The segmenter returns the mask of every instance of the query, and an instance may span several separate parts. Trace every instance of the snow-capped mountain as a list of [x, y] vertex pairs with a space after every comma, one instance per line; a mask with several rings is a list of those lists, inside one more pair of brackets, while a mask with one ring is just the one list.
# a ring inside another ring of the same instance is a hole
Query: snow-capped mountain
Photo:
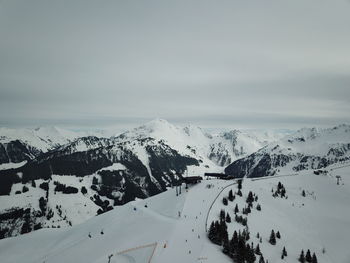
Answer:
[[342, 162], [350, 160], [350, 125], [340, 125], [335, 127], [326, 129], [304, 128], [275, 142], [268, 145], [246, 157], [238, 160], [229, 165], [225, 170], [226, 174], [231, 174], [238, 177], [258, 177], [279, 174], [290, 174], [301, 170], [310, 169], [320, 169], [328, 166], [333, 163]]
[[157, 119], [139, 127], [124, 133], [114, 138], [118, 141], [128, 141], [141, 140], [147, 138], [152, 138], [159, 141], [163, 141], [172, 148], [184, 154], [194, 154], [198, 156], [203, 160], [208, 159], [218, 166], [225, 166], [231, 163], [231, 162], [256, 151], [274, 139], [263, 134], [262, 132], [260, 137], [265, 139], [259, 139], [256, 132], [249, 133], [248, 131], [242, 131], [236, 130], [221, 132], [217, 134], [211, 134], [200, 128], [192, 125], [184, 127], [178, 127], [162, 119]]
[[28, 161], [33, 159], [48, 151], [52, 150], [60, 146], [71, 142], [81, 136], [81, 134], [56, 127], [38, 127], [40, 128], [30, 129], [26, 128], [22, 129], [18, 129], [0, 128], [0, 170], [20, 167]]

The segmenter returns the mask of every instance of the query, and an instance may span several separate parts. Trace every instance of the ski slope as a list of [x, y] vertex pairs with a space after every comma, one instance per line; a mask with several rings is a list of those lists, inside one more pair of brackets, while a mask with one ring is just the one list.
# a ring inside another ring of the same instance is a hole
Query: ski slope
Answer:
[[[258, 231], [262, 237], [261, 250], [268, 262], [296, 262], [301, 250], [309, 249], [317, 254], [318, 262], [331, 263], [350, 263], [350, 253], [347, 249], [350, 239], [350, 206], [348, 201], [350, 194], [350, 167], [329, 167], [329, 175], [314, 175], [312, 171], [307, 171], [291, 176], [269, 177], [257, 180], [245, 179], [243, 183], [243, 197], [238, 197], [226, 207], [222, 203], [222, 197], [227, 196], [229, 189], [238, 190], [233, 181], [207, 180], [186, 190], [183, 185], [181, 195], [176, 196], [175, 188], [144, 200], [136, 200], [99, 216], [90, 219], [83, 223], [70, 228], [52, 229], [43, 229], [24, 235], [0, 240], [0, 250], [1, 262], [8, 263], [26, 262], [30, 263], [39, 262], [53, 263], [64, 262], [87, 262], [98, 263], [107, 262], [110, 255], [110, 262], [150, 262], [154, 263], [177, 262], [191, 263], [196, 262], [231, 262], [233, 261], [221, 252], [222, 248], [211, 243], [206, 236], [206, 221], [208, 213], [208, 223], [217, 219], [221, 209], [229, 210], [234, 220], [233, 209], [236, 202], [241, 210], [249, 191], [256, 192], [263, 211], [254, 210], [247, 216], [251, 240], [256, 245], [259, 241], [255, 236]], [[271, 188], [276, 188], [279, 181], [283, 183], [289, 199], [272, 198]], [[275, 247], [267, 242], [272, 228], [282, 234]], [[234, 230], [242, 230], [243, 226], [233, 221], [227, 224], [230, 238]], [[283, 246], [287, 249], [288, 255], [284, 260], [280, 259]], [[336, 185], [336, 175], [341, 175], [341, 185]], [[302, 188], [307, 192], [305, 198], [301, 194]]]
[[[241, 209], [246, 206], [246, 198], [250, 190], [258, 195], [258, 201], [254, 203], [254, 208], [248, 216], [248, 224], [251, 238], [248, 243], [254, 242], [255, 246], [259, 243], [260, 248], [265, 258], [272, 262], [296, 262], [303, 248], [304, 252], [308, 249], [317, 254], [318, 262], [333, 263], [350, 263], [350, 253], [348, 246], [350, 239], [350, 206], [349, 202], [350, 192], [350, 167], [335, 169], [337, 166], [328, 167], [329, 175], [314, 175], [312, 170], [306, 171], [293, 175], [267, 177], [256, 180], [245, 179], [243, 183], [243, 197], [236, 196], [235, 200], [226, 206], [221, 202], [223, 197], [228, 196], [229, 188], [221, 194], [209, 215], [209, 221], [217, 220], [221, 209], [229, 211], [233, 222], [227, 225], [230, 238], [235, 230], [244, 230], [243, 226], [234, 221], [234, 214], [233, 209], [237, 203], [241, 214]], [[279, 197], [273, 198], [271, 191], [272, 187], [275, 191], [279, 181], [286, 187], [287, 199]], [[281, 233], [281, 239], [277, 239], [277, 245], [272, 245], [268, 242], [272, 228]], [[281, 253], [284, 245], [289, 255], [282, 261]], [[341, 183], [337, 185], [336, 174], [342, 177]], [[261, 205], [262, 211], [260, 212], [255, 209], [257, 202]], [[262, 238], [262, 244], [256, 236], [258, 232]], [[303, 189], [306, 193], [305, 198], [301, 194]]]
[[[212, 245], [206, 237], [205, 226], [206, 215], [211, 203], [224, 185], [232, 183], [227, 181], [216, 181], [215, 187], [211, 189], [206, 189], [207, 181], [190, 188], [187, 192], [183, 186], [181, 195], [177, 196], [174, 188], [163, 193], [145, 200], [136, 200], [102, 215], [93, 218], [81, 224], [66, 229], [43, 229], [17, 237], [0, 240], [0, 250], [1, 262], [47, 262], [108, 262], [108, 255], [114, 254], [110, 262], [145, 262], [144, 253], [138, 253], [134, 250], [128, 254], [117, 254], [120, 252], [148, 244], [157, 243], [155, 251], [151, 262], [197, 262], [199, 258], [204, 258], [221, 262], [230, 262], [221, 252], [219, 248]], [[90, 232], [91, 238], [87, 237]]]

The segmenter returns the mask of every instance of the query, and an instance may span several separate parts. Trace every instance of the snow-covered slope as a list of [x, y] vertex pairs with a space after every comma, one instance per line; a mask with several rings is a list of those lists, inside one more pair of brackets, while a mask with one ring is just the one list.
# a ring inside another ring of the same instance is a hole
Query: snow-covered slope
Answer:
[[[121, 142], [95, 137], [82, 137], [71, 143], [46, 153], [29, 162], [22, 167], [16, 169], [0, 171], [0, 204], [0, 215], [8, 220], [0, 220], [0, 237], [6, 237], [28, 232], [42, 227], [63, 226], [82, 222], [88, 218], [112, 209], [116, 205], [120, 205], [138, 198], [145, 198], [159, 193], [166, 190], [166, 188], [178, 182], [178, 174], [185, 175], [186, 171], [199, 167], [206, 169], [198, 159], [179, 153], [165, 144], [151, 139]], [[79, 220], [75, 219], [77, 212], [80, 213]], [[75, 209], [71, 209], [73, 201]], [[25, 200], [18, 203], [17, 200]]]
[[25, 161], [31, 160], [48, 151], [56, 148], [61, 145], [69, 143], [81, 136], [81, 134], [55, 127], [41, 127], [34, 129], [28, 129], [26, 128], [20, 129], [0, 128], [0, 164], [7, 164], [0, 167], [0, 169], [5, 169], [8, 167], [16, 167], [18, 163]]
[[[247, 223], [250, 234], [249, 244], [254, 243], [254, 248], [258, 243], [265, 260], [272, 262], [297, 262], [302, 249], [306, 253], [308, 249], [317, 256], [318, 262], [333, 263], [350, 263], [350, 253], [347, 249], [347, 245], [350, 239], [350, 208], [348, 200], [350, 196], [350, 166], [339, 168], [339, 165], [333, 165], [324, 170], [321, 175], [314, 175], [312, 171], [303, 171], [293, 176], [278, 176], [255, 179], [244, 179], [242, 186], [243, 197], [236, 195], [233, 202], [228, 201], [228, 206], [223, 205], [222, 199], [228, 196], [230, 188], [226, 189], [218, 198], [219, 202], [216, 202], [209, 216], [209, 221], [218, 220], [222, 208], [231, 215], [232, 222], [227, 224], [230, 240], [234, 231], [242, 231], [247, 228], [235, 221], [234, 206], [238, 205], [239, 212], [237, 214], [248, 218]], [[248, 206], [246, 201], [249, 191], [258, 196], [257, 201], [253, 203], [253, 207], [248, 215], [242, 214], [242, 209]], [[286, 193], [284, 199], [279, 196], [273, 196], [280, 182], [284, 186]], [[271, 230], [279, 231], [281, 238], [276, 238], [277, 242], [275, 246], [269, 242]], [[281, 257], [284, 246], [288, 255], [282, 261]], [[336, 177], [338, 174], [342, 177], [338, 186]], [[256, 209], [257, 203], [261, 205], [261, 212]], [[237, 187], [233, 187], [233, 193], [238, 192]], [[256, 255], [257, 260], [261, 257]], [[259, 232], [259, 238], [256, 237]]]
[[20, 129], [0, 128], [0, 143], [7, 143], [12, 141], [19, 140], [40, 150], [45, 152], [58, 146], [68, 143], [81, 136], [80, 134], [67, 130], [56, 127], [37, 127], [39, 128], [32, 129], [26, 128]]
[[350, 125], [340, 125], [333, 128], [324, 129], [308, 128], [301, 129], [294, 134], [286, 136], [278, 141], [270, 144], [256, 152], [248, 156], [234, 162], [225, 169], [226, 173], [241, 177], [245, 176], [250, 177], [256, 177], [279, 174], [290, 174], [300, 170], [311, 169], [320, 169], [334, 163], [346, 161], [350, 159]]
[[[222, 247], [212, 244], [207, 237], [206, 226], [208, 212], [208, 222], [218, 219], [221, 208], [227, 210], [234, 220], [233, 209], [238, 203], [240, 215], [249, 191], [253, 192], [259, 197], [248, 217], [250, 237], [247, 243], [259, 244], [265, 260], [272, 262], [296, 262], [301, 251], [309, 249], [317, 255], [318, 262], [331, 263], [348, 263], [350, 258], [347, 246], [350, 240], [350, 219], [348, 198], [350, 194], [349, 167], [338, 168], [329, 166], [329, 173], [316, 176], [308, 171], [296, 176], [270, 177], [259, 180], [246, 179], [243, 183], [243, 197], [236, 196], [235, 200], [226, 206], [222, 202], [222, 198], [228, 195], [229, 190], [237, 191], [237, 185], [233, 181], [207, 180], [186, 190], [182, 187], [182, 195], [176, 196], [175, 188], [147, 199], [134, 201], [70, 228], [43, 229], [21, 236], [0, 240], [0, 254], [4, 263], [17, 262], [44, 262], [48, 263], [61, 262], [89, 262], [93, 263], [108, 262], [108, 256], [111, 262], [149, 262], [150, 257], [154, 263], [175, 262], [191, 263], [196, 262], [233, 262], [230, 258], [222, 253]], [[276, 189], [279, 181], [284, 185], [288, 198], [272, 197], [271, 188]], [[281, 236], [276, 245], [272, 245], [268, 242], [271, 229], [279, 231]], [[227, 224], [230, 239], [234, 230], [248, 230], [234, 221]], [[284, 245], [289, 255], [281, 261], [281, 254]], [[343, 176], [340, 185], [336, 184], [336, 175]], [[258, 202], [261, 206], [261, 212], [254, 209]], [[259, 231], [261, 242], [256, 236]], [[302, 190], [307, 194], [302, 197]]]

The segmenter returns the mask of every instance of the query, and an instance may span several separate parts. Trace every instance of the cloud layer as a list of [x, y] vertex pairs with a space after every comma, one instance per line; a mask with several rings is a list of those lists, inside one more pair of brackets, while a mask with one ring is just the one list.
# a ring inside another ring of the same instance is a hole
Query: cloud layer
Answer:
[[318, 125], [331, 125], [341, 122], [350, 122], [350, 100], [350, 3], [345, 0], [302, 0], [202, 1], [176, 1], [160, 0], [138, 1], [14, 1], [0, 1], [0, 125], [7, 126], [49, 125], [88, 126], [125, 125], [159, 117], [180, 123], [193, 122], [202, 126], [269, 127], [292, 127]]

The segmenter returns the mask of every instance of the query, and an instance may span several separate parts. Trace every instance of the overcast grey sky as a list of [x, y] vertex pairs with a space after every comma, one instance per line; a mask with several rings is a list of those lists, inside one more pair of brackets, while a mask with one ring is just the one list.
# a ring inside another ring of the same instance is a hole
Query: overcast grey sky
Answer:
[[300, 126], [327, 126], [350, 121], [350, 2], [346, 0], [198, 0], [170, 1], [166, 0], [74, 1], [0, 0], [0, 126], [28, 126], [47, 125], [100, 127], [110, 125], [126, 126], [160, 117], [176, 123], [193, 123], [205, 127], [282, 128], [296, 128]]

